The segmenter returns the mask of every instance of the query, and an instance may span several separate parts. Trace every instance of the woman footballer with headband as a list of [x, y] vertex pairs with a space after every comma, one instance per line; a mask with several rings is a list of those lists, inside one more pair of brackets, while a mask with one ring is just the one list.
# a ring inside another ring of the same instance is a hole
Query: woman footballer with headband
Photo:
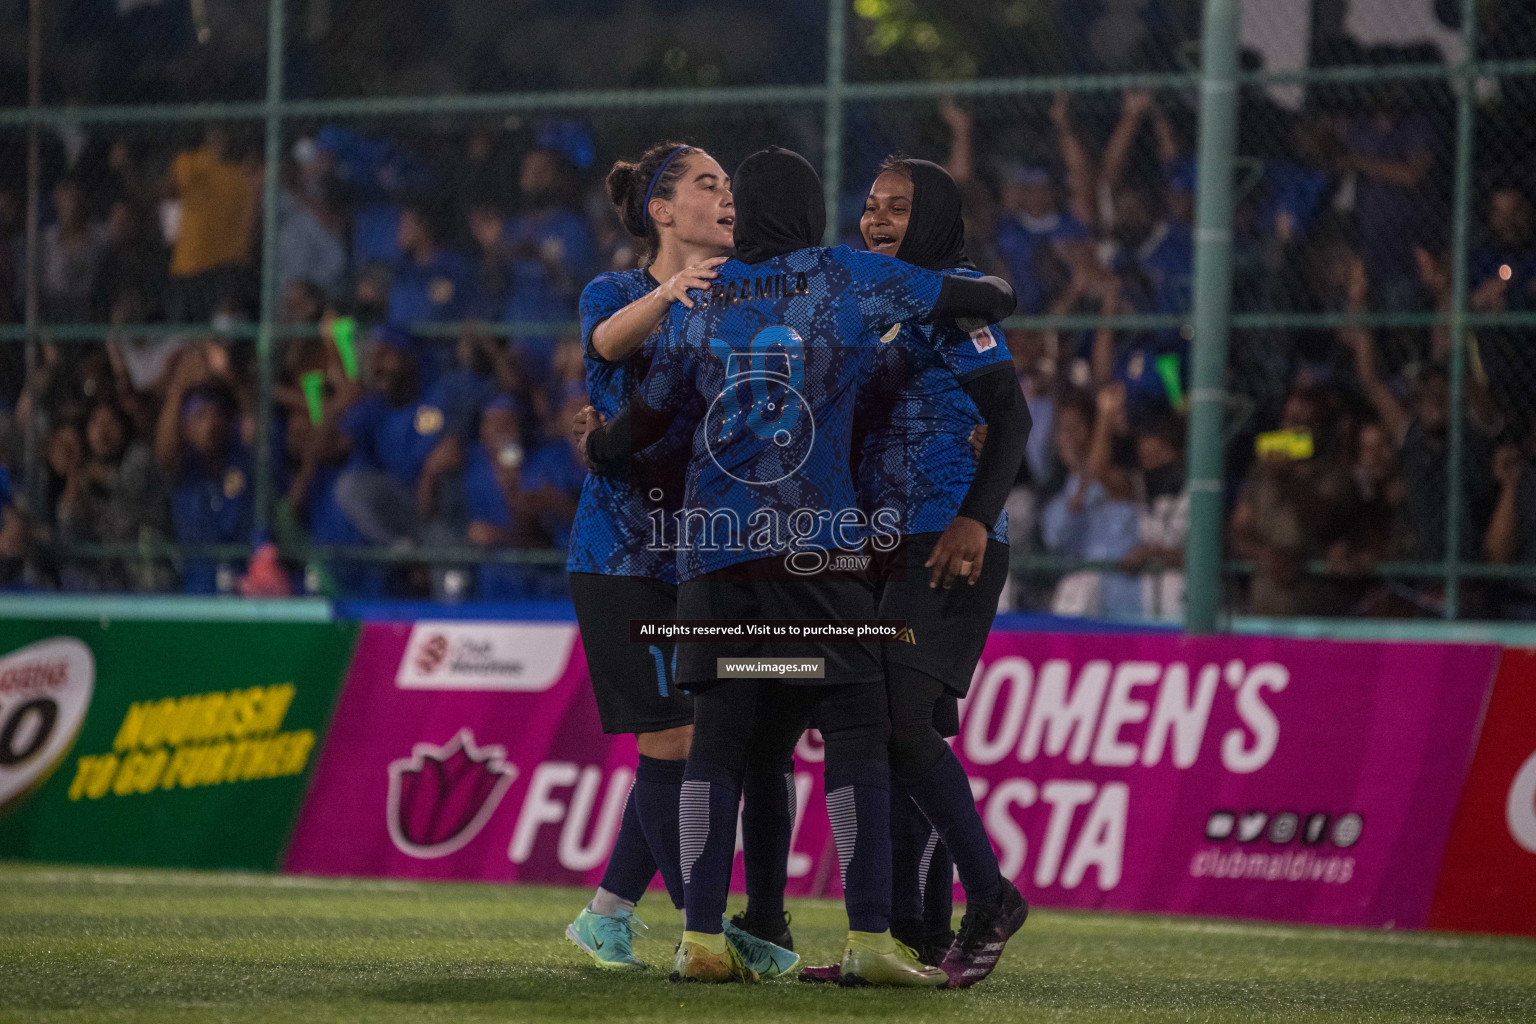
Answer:
[[[677, 592], [674, 553], [651, 547], [649, 512], [679, 501], [681, 478], [666, 473], [665, 453], [685, 463], [692, 438], [683, 433], [660, 447], [664, 456], [636, 466], [628, 479], [590, 474], [584, 484], [572, 530], [567, 566], [571, 591], [604, 733], [636, 735], [639, 758], [634, 782], [611, 857], [594, 898], [567, 929], [567, 935], [603, 968], [642, 969], [647, 966], [633, 955], [634, 908], [659, 869], [677, 907], [683, 899], [678, 863], [678, 805], [683, 773], [692, 738], [692, 701], [672, 684], [672, 642], [631, 643], [629, 619], [673, 619]], [[616, 162], [605, 180], [608, 195], [639, 251], [641, 269], [601, 274], [585, 287], [579, 303], [589, 399], [598, 413], [611, 418], [628, 400], [649, 366], [655, 349], [654, 332], [675, 302], [692, 305], [689, 289], [707, 289], [732, 242], [734, 208], [727, 175], [707, 152], [685, 144], [664, 143], [651, 147], [637, 162]]]
[[[674, 685], [672, 642], [636, 643], [629, 636], [629, 619], [672, 619], [676, 613], [676, 553], [651, 542], [651, 512], [678, 507], [693, 436], [684, 415], [676, 432], [629, 466], [628, 476], [588, 476], [572, 530], [567, 569], [602, 726], [607, 734], [635, 733], [639, 756], [635, 779], [609, 863], [596, 895], [566, 930], [569, 937], [605, 969], [645, 969], [633, 953], [634, 907], [659, 869], [676, 908], [684, 905], [679, 860], [679, 803], [683, 774], [692, 739], [693, 702]], [[588, 393], [598, 415], [613, 416], [629, 400], [655, 354], [658, 327], [675, 302], [691, 307], [690, 289], [707, 290], [732, 243], [735, 209], [727, 175], [710, 155], [697, 147], [665, 142], [652, 148], [636, 163], [616, 162], [606, 181], [609, 196], [639, 250], [643, 269], [599, 275], [584, 290], [580, 304]], [[792, 763], [775, 763], [756, 775], [749, 798], [748, 831], [766, 836], [760, 846], [786, 849], [794, 812], [783, 799]], [[744, 961], [763, 977], [777, 976], [799, 961], [792, 952], [726, 922], [725, 933]], [[778, 877], [755, 856], [749, 870], [749, 887], [771, 886]], [[770, 935], [788, 945], [787, 918]]]

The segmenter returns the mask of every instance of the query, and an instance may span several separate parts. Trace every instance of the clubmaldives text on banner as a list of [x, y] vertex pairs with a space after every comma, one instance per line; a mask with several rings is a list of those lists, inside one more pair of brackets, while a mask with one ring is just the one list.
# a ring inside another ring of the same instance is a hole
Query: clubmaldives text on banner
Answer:
[[1477, 746], [1477, 751], [1453, 822], [1428, 923], [1431, 928], [1466, 931], [1486, 931], [1536, 935], [1536, 648], [1505, 650]]
[[349, 624], [22, 620], [0, 624], [0, 856], [71, 862], [272, 870], [279, 864], [357, 632]]
[[[577, 630], [571, 623], [423, 622], [412, 624], [367, 623], [286, 866], [297, 872], [595, 885], [609, 856], [633, 776], [634, 740], [601, 733]], [[822, 852], [823, 833], [811, 828], [811, 838], [799, 838], [790, 859], [792, 892], [805, 893]], [[806, 769], [796, 779], [801, 808], [820, 806], [819, 773]], [[658, 651], [656, 686], [670, 686], [669, 667]], [[809, 737], [800, 747], [813, 760], [820, 754]]]

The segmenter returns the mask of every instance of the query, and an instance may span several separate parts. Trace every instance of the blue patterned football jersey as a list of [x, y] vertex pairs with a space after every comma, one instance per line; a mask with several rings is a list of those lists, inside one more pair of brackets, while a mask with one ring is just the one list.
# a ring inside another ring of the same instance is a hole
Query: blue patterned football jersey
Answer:
[[685, 580], [738, 563], [801, 551], [860, 547], [868, 531], [852, 479], [850, 448], [855, 406], [883, 334], [896, 325], [930, 316], [941, 292], [943, 276], [897, 260], [842, 247], [802, 249], [752, 265], [734, 261], [722, 265], [705, 301], [691, 310], [675, 306], [665, 327], [666, 339], [639, 391], [648, 407], [670, 411], [691, 395], [702, 399], [705, 414], [697, 420], [682, 509], [670, 516], [664, 543], [678, 551], [678, 578]]
[[[974, 427], [983, 422], [974, 403], [961, 387], [965, 381], [1003, 365], [1012, 365], [1001, 327], [992, 325], [969, 332], [946, 320], [928, 324], [905, 322], [879, 351], [867, 401], [862, 411], [870, 420], [862, 442], [858, 486], [865, 509], [896, 508], [900, 516], [900, 533], [909, 534], [944, 531], [956, 515], [972, 483], [977, 463], [968, 439]], [[1005, 512], [989, 530], [989, 537], [1007, 544], [1008, 538]], [[956, 269], [951, 274], [980, 277], [979, 272]]]
[[[655, 491], [681, 491], [681, 474], [675, 474], [676, 486], [658, 485], [656, 469], [685, 461], [692, 442], [691, 424], [683, 416], [666, 439], [634, 460], [633, 471], [627, 474], [589, 474], [584, 482], [572, 528], [568, 550], [567, 571], [610, 575], [633, 576], [676, 582], [675, 554], [654, 543], [652, 516], [680, 501], [680, 493], [656, 495]], [[604, 360], [592, 347], [592, 334], [603, 321], [658, 286], [648, 270], [604, 273], [587, 284], [579, 303], [587, 392], [592, 407], [611, 420], [627, 405], [655, 356], [661, 340], [661, 331], [652, 334], [638, 351], [623, 361]]]

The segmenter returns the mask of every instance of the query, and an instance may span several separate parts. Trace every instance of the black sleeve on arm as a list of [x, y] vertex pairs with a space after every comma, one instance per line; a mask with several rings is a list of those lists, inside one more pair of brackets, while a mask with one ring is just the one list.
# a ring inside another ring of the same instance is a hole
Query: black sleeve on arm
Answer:
[[1017, 305], [1016, 295], [1011, 285], [997, 277], [968, 278], [956, 275], [944, 275], [941, 290], [933, 310], [926, 319], [930, 322], [942, 319], [978, 319], [990, 324], [1004, 319], [1013, 313]]
[[595, 347], [595, 335], [598, 329], [611, 318], [611, 314], [592, 326], [591, 330], [585, 332], [583, 339], [583, 350], [585, 356], [599, 362], [610, 362]]
[[664, 437], [676, 416], [676, 411], [654, 410], [646, 404], [642, 396], [637, 394], [614, 419], [592, 433], [587, 440], [587, 455], [592, 464], [602, 470], [610, 468], [613, 464], [647, 448]]
[[1000, 514], [1024, 459], [1032, 421], [1026, 401], [1011, 363], [1000, 363], [962, 379], [962, 388], [976, 405], [988, 428], [972, 483], [957, 513], [976, 520], [990, 529]]

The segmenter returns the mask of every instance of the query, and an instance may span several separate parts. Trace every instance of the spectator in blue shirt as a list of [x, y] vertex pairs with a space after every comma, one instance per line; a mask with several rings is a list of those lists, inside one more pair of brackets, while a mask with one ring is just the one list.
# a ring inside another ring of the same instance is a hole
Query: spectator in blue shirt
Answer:
[[[344, 514], [336, 498], [336, 484], [347, 464], [347, 444], [327, 418], [318, 425], [312, 422], [307, 408], [295, 407], [288, 410], [284, 440], [286, 453], [295, 467], [284, 499], [313, 544], [325, 546], [363, 546], [368, 540]], [[336, 593], [352, 597], [379, 597], [384, 596], [389, 567], [373, 563], [329, 562], [326, 566]]]
[[394, 267], [388, 302], [388, 316], [392, 322], [406, 324], [462, 320], [477, 313], [477, 274], [473, 263], [457, 251], [445, 245], [431, 210], [424, 203], [409, 203], [401, 211], [397, 237], [402, 255]]
[[[581, 212], [575, 196], [575, 173], [558, 153], [544, 149], [532, 151], [523, 161], [520, 178], [524, 209], [506, 227], [511, 259], [510, 293], [505, 308], [505, 319], [516, 322], [557, 322], [574, 320], [580, 290], [596, 271], [596, 248], [588, 222]], [[519, 333], [514, 341], [525, 354], [527, 368], [538, 378], [547, 373], [550, 354], [558, 336], [553, 332]]]
[[[254, 509], [252, 458], [238, 436], [235, 399], [226, 385], [208, 377], [199, 359], [182, 357], [172, 382], [156, 426], [155, 452], [161, 473], [171, 486], [171, 516], [175, 540], [187, 544], [246, 544], [250, 543]], [[232, 589], [236, 568], [209, 558], [187, 558], [182, 566], [183, 588], [188, 593], [212, 594]]]
[[[571, 525], [586, 471], [580, 463], [568, 430], [560, 430], [536, 448], [527, 445], [522, 425], [526, 418], [523, 406], [509, 395], [497, 395], [481, 411], [477, 442], [468, 449], [462, 481], [463, 498], [468, 520], [464, 538], [479, 547], [525, 549], [563, 548], [568, 544]], [[481, 565], [477, 573], [477, 591], [481, 598], [500, 600], [559, 596], [565, 588], [561, 566], [510, 565], [489, 563]], [[560, 425], [565, 427], [586, 404], [586, 395], [571, 395], [561, 408]]]
[[1373, 111], [1349, 121], [1344, 134], [1344, 167], [1356, 175], [1354, 211], [1376, 308], [1387, 311], [1414, 308], [1421, 304], [1413, 249], [1417, 245], [1435, 245], [1443, 234], [1438, 199], [1429, 185], [1434, 162], [1435, 131], [1428, 117], [1409, 109], [1400, 85], [1388, 87]]
[[[1122, 274], [1129, 270], [1137, 272], [1145, 282], [1145, 312], [1186, 314], [1190, 311], [1193, 282], [1193, 240], [1190, 225], [1169, 219], [1154, 186], [1145, 182], [1129, 182], [1119, 186], [1114, 193], [1115, 216], [1112, 234], [1117, 246], [1115, 269]], [[1138, 296], [1136, 305], [1143, 304]]]
[[1293, 123], [1288, 153], [1265, 160], [1259, 218], [1259, 230], [1285, 246], [1304, 237], [1315, 218], [1324, 207], [1334, 184], [1331, 171], [1339, 161], [1341, 144], [1331, 127], [1331, 121], [1316, 111], [1308, 110]]
[[[1106, 145], [1102, 187], [1106, 225], [1117, 248], [1114, 264], [1118, 273], [1134, 270], [1147, 282], [1145, 304], [1132, 288], [1128, 293], [1139, 312], [1186, 313], [1190, 310], [1193, 273], [1193, 244], [1189, 218], [1192, 208], [1194, 165], [1184, 154], [1171, 120], [1148, 91], [1130, 91], [1124, 97], [1120, 119]], [[1132, 173], [1131, 165], [1135, 144], [1144, 123], [1150, 119], [1164, 180]], [[1176, 332], [1162, 340], [1171, 345], [1176, 342]]]
[[[1140, 510], [1134, 501], [1128, 475], [1110, 459], [1113, 424], [1106, 411], [1096, 416], [1094, 401], [1082, 396], [1064, 401], [1056, 412], [1057, 453], [1068, 472], [1064, 488], [1044, 506], [1041, 515], [1042, 540], [1048, 552], [1078, 560], [1118, 562], [1130, 555], [1139, 542]], [[1142, 607], [1141, 585], [1136, 577], [1116, 572], [1085, 570], [1066, 575], [1059, 583], [1052, 601], [1052, 611], [1065, 615], [1140, 616]]]
[[1011, 164], [1006, 168], [1002, 196], [1004, 214], [999, 227], [999, 244], [1006, 237], [1019, 234], [1056, 243], [1084, 241], [1091, 237], [1088, 228], [1073, 215], [1061, 210], [1057, 197], [1057, 186], [1051, 171], [1042, 165]]
[[[512, 397], [501, 394], [487, 403], [481, 413], [477, 442], [468, 450], [462, 482], [464, 504], [469, 521], [464, 534], [470, 544], [485, 548], [537, 548], [543, 546], [535, 515], [528, 507], [523, 481], [529, 461], [521, 427], [522, 409]], [[527, 566], [511, 564], [482, 563], [477, 570], [477, 592], [482, 599], [509, 600], [528, 597], [534, 575]]]
[[348, 465], [336, 481], [335, 495], [344, 516], [369, 542], [387, 544], [417, 539], [423, 519], [434, 515], [437, 481], [456, 465], [461, 454], [458, 437], [463, 427], [462, 411], [444, 403], [442, 388], [422, 389], [418, 361], [407, 340], [397, 332], [385, 330], [373, 334], [369, 389], [340, 416], [339, 429], [350, 450]]
[[1165, 183], [1164, 196], [1164, 207], [1168, 218], [1171, 222], [1192, 226], [1194, 218], [1194, 206], [1197, 189], [1198, 165], [1194, 158], [1184, 157], [1164, 166]]
[[477, 281], [478, 293], [482, 306], [482, 315], [490, 319], [498, 318], [504, 311], [511, 296], [512, 280], [511, 246], [503, 207], [494, 199], [479, 199], [471, 204], [467, 212], [467, 227], [474, 244], [473, 252], [477, 266]]
[[517, 375], [500, 340], [473, 326], [467, 326], [453, 342], [453, 361], [427, 390], [432, 392], [452, 423], [466, 429], [472, 425], [479, 411], [499, 391], [517, 392]]
[[558, 153], [551, 150], [534, 150], [524, 159], [520, 176], [523, 210], [507, 227], [516, 257], [535, 259], [542, 264], [555, 291], [573, 299], [595, 270], [595, 248], [590, 229], [577, 201], [575, 172]]
[[567, 547], [578, 500], [587, 474], [578, 454], [571, 426], [576, 416], [589, 402], [584, 385], [574, 382], [564, 386], [562, 400], [547, 430], [544, 442], [535, 450], [526, 467], [523, 484], [531, 499], [531, 506], [550, 545], [562, 549]]
[[1050, 171], [1044, 167], [1015, 164], [1006, 168], [1002, 196], [1003, 208], [997, 224], [995, 246], [1007, 265], [1011, 280], [1020, 291], [1022, 312], [1042, 312], [1051, 296], [1035, 285], [1040, 275], [1037, 269], [1042, 260], [1059, 259], [1071, 262], [1067, 247], [1091, 244], [1091, 232], [1080, 220], [1060, 209], [1056, 196], [1056, 186]]

